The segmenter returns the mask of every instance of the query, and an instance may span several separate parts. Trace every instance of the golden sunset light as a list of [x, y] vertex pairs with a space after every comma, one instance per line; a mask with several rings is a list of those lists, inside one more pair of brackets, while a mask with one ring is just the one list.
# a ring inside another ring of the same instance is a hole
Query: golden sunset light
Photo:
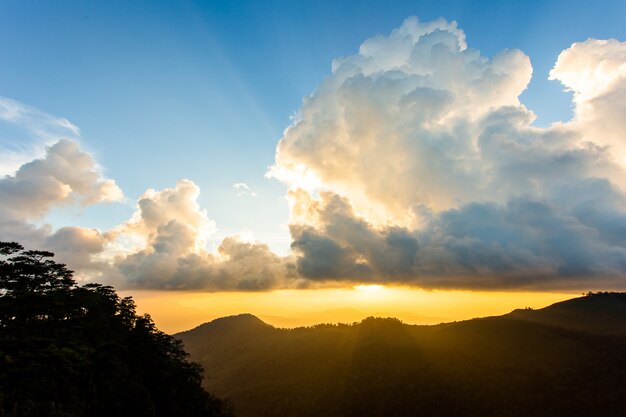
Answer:
[[359, 285], [352, 288], [307, 290], [282, 290], [258, 293], [240, 292], [216, 293], [147, 291], [121, 292], [121, 296], [132, 295], [140, 312], [149, 312], [160, 328], [169, 333], [173, 333], [192, 328], [212, 319], [224, 316], [250, 313], [277, 327], [309, 326], [319, 323], [353, 323], [369, 316], [386, 317], [396, 317], [409, 324], [432, 324], [505, 314], [517, 308], [539, 308], [580, 295], [575, 293], [498, 292], [450, 291], [435, 290], [429, 291], [405, 287], [387, 287], [379, 285]]

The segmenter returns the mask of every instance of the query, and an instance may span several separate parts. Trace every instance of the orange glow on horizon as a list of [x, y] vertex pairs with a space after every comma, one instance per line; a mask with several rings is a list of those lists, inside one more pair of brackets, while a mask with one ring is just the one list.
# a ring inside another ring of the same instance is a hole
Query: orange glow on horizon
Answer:
[[160, 330], [171, 333], [187, 330], [216, 318], [244, 313], [250, 313], [277, 327], [294, 327], [311, 325], [319, 323], [351, 323], [369, 316], [394, 317], [411, 324], [434, 324], [442, 322], [505, 314], [517, 308], [540, 308], [562, 300], [577, 297], [579, 293], [453, 291], [433, 290], [375, 285], [358, 285], [351, 288], [304, 290], [279, 290], [267, 292], [220, 292], [216, 293], [159, 291], [121, 291], [120, 296], [132, 296], [138, 306], [138, 312], [150, 314]]

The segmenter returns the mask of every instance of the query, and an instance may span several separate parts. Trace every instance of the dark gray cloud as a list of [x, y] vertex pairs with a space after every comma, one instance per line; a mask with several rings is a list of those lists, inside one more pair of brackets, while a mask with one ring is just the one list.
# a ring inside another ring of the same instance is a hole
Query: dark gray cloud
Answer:
[[[455, 209], [445, 210], [433, 216], [420, 231], [399, 227], [378, 228], [352, 213], [346, 201], [335, 195], [323, 194], [317, 227], [301, 225], [292, 227], [298, 272], [309, 280], [390, 283], [401, 283], [434, 288], [441, 287], [493, 289], [543, 289], [592, 287], [608, 285], [626, 287], [626, 241], [618, 231], [626, 229], [626, 216], [615, 212], [612, 205], [595, 204], [593, 210], [584, 202], [566, 211], [547, 202], [527, 197], [514, 198], [505, 204], [489, 203], [470, 203]], [[607, 186], [602, 181], [586, 184], [591, 193]]]

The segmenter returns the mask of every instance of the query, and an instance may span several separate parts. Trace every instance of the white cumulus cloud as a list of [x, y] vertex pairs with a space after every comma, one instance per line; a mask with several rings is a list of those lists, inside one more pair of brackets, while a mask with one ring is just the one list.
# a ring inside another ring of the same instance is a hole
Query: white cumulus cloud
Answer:
[[86, 205], [104, 201], [120, 201], [124, 195], [114, 181], [103, 177], [91, 155], [81, 150], [79, 143], [64, 138], [46, 149], [46, 153], [43, 158], [34, 160], [24, 164], [12, 175], [8, 175], [0, 179], [0, 199], [2, 203], [0, 211], [3, 218], [18, 219], [27, 219], [40, 217], [47, 213], [53, 206], [76, 203]]
[[[575, 120], [545, 128], [533, 127], [534, 114], [518, 101], [533, 74], [529, 58], [517, 50], [505, 50], [489, 59], [465, 44], [465, 37], [456, 24], [440, 20], [424, 24], [411, 17], [389, 35], [365, 40], [357, 54], [336, 60], [331, 73], [308, 98], [278, 144], [275, 164], [269, 173], [290, 186], [291, 230], [298, 274], [315, 281], [402, 282], [428, 287], [485, 288], [585, 288], [607, 285], [626, 288], [626, 241], [621, 238], [626, 219], [622, 146], [626, 145], [624, 76], [626, 67], [625, 42], [589, 40], [563, 51], [550, 75], [574, 92]], [[316, 179], [314, 188], [305, 186], [308, 178]]]
[[137, 288], [168, 289], [239, 290], [265, 290], [279, 286], [287, 285], [288, 265], [286, 260], [271, 252], [267, 245], [255, 242], [250, 242], [234, 236], [224, 238], [216, 254], [206, 250], [207, 239], [215, 229], [215, 224], [199, 206], [196, 200], [200, 189], [190, 180], [181, 180], [172, 188], [159, 191], [149, 190], [140, 197], [137, 210], [130, 221], [116, 228], [111, 234], [115, 235], [112, 245], [127, 242], [139, 242], [138, 246], [119, 251], [113, 262], [112, 276], [116, 277], [118, 286]]

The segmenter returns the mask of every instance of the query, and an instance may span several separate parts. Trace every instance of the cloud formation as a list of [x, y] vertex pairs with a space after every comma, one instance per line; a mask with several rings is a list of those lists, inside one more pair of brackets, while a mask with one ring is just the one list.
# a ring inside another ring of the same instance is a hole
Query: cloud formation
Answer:
[[[472, 202], [455, 209], [422, 213], [427, 219], [419, 229], [390, 225], [380, 227], [355, 214], [347, 199], [323, 191], [317, 200], [305, 194], [309, 222], [291, 225], [298, 274], [312, 281], [346, 281], [352, 283], [394, 283], [416, 285], [427, 288], [523, 288], [542, 289], [587, 288], [599, 285], [623, 286], [626, 263], [626, 240], [623, 233], [626, 229], [626, 216], [606, 210], [605, 203], [624, 203], [623, 196], [613, 193], [606, 181], [593, 181], [574, 191], [587, 195], [587, 201], [576, 205], [576, 210], [566, 211], [546, 201], [524, 196], [510, 200], [505, 204], [486, 202]], [[609, 201], [598, 202], [594, 197], [604, 195]]]
[[0, 181], [0, 194], [5, 203], [0, 211], [0, 231], [3, 240], [16, 240], [29, 247], [50, 250], [56, 253], [58, 259], [77, 271], [79, 279], [100, 281], [122, 288], [140, 288], [182, 290], [228, 290], [257, 291], [290, 285], [292, 267], [288, 259], [272, 253], [267, 245], [257, 242], [250, 242], [235, 236], [225, 237], [215, 254], [206, 250], [207, 239], [215, 229], [215, 224], [197, 202], [199, 188], [190, 180], [180, 180], [175, 187], [157, 191], [149, 188], [138, 200], [136, 211], [129, 220], [108, 231], [75, 227], [63, 227], [54, 231], [49, 225], [35, 226], [32, 221], [43, 216], [55, 205], [72, 204], [89, 204], [120, 199], [121, 192], [113, 182], [101, 178], [97, 172], [92, 157], [80, 149], [78, 143], [64, 140], [48, 148], [45, 158], [29, 162], [21, 167], [14, 176], [8, 176]]
[[[397, 283], [432, 288], [523, 289], [581, 289], [626, 288], [626, 150], [626, 43], [591, 39], [573, 45], [561, 53], [549, 76], [573, 92], [574, 120], [542, 128], [533, 125], [535, 115], [518, 100], [533, 75], [529, 58], [519, 50], [505, 50], [488, 59], [467, 45], [462, 29], [442, 19], [425, 24], [411, 17], [390, 34], [365, 40], [357, 54], [334, 60], [331, 73], [305, 101], [277, 146], [275, 163], [268, 174], [287, 184], [293, 254], [279, 257], [264, 244], [233, 236], [225, 237], [215, 253], [207, 250], [207, 241], [217, 227], [197, 202], [200, 190], [191, 180], [181, 180], [172, 188], [146, 191], [138, 200], [133, 216], [108, 232], [67, 226], [55, 231], [32, 223], [57, 206], [119, 200], [121, 193], [113, 181], [103, 178], [93, 159], [74, 141], [62, 140], [49, 147], [44, 157], [22, 165], [15, 173], [0, 180], [0, 232], [29, 246], [51, 248], [87, 277], [103, 280], [122, 288], [255, 291], [282, 288], [369, 283]], [[253, 196], [254, 191], [244, 183], [232, 184], [239, 194]], [[12, 119], [11, 107], [0, 104], [0, 118]]]
[[80, 149], [78, 142], [66, 139], [62, 139], [47, 148], [44, 157], [23, 164], [13, 175], [7, 175], [0, 179], [0, 232], [3, 240], [16, 240], [29, 247], [50, 250], [56, 253], [61, 261], [69, 264], [74, 268], [87, 272], [101, 271], [106, 265], [93, 258], [104, 250], [105, 236], [97, 230], [78, 227], [64, 227], [55, 231], [48, 225], [36, 225], [32, 222], [40, 220], [53, 208], [72, 204], [89, 205], [101, 202], [112, 202], [122, 200], [123, 193], [114, 181], [103, 177], [95, 161], [91, 155]]
[[14, 175], [8, 175], [0, 180], [0, 199], [2, 203], [0, 213], [3, 219], [30, 219], [40, 217], [47, 213], [53, 206], [75, 203], [86, 205], [104, 201], [120, 201], [123, 196], [122, 192], [113, 180], [103, 178], [93, 158], [87, 153], [81, 150], [77, 142], [63, 139], [46, 149], [46, 154], [43, 158], [34, 160], [21, 166]]
[[545, 128], [533, 127], [534, 114], [518, 101], [532, 74], [530, 60], [519, 50], [506, 50], [489, 59], [465, 45], [465, 37], [455, 24], [442, 20], [424, 24], [412, 17], [388, 36], [379, 36], [365, 41], [356, 55], [335, 60], [332, 73], [305, 101], [294, 123], [285, 132], [277, 148], [275, 165], [269, 172], [290, 186], [293, 246], [298, 272], [310, 280], [345, 280], [357, 282], [400, 282], [429, 287], [488, 288], [585, 288], [604, 285], [626, 287], [626, 242], [620, 237], [626, 222], [626, 200], [623, 189], [626, 130], [622, 116], [626, 108], [626, 42], [592, 40], [574, 44], [562, 53], [550, 75], [574, 92], [575, 120]]
[[550, 74], [550, 78], [561, 82], [568, 90], [573, 92], [573, 99], [575, 106], [575, 115], [574, 124], [585, 136], [589, 140], [601, 145], [610, 147], [613, 155], [618, 162], [622, 164], [626, 161], [626, 122], [623, 116], [626, 109], [626, 42], [620, 42], [614, 39], [606, 40], [589, 39], [583, 42], [575, 43], [560, 54], [556, 63]]
[[256, 197], [257, 193], [249, 187], [246, 183], [240, 182], [241, 183], [237, 183], [233, 184], [233, 188], [238, 191], [237, 192], [237, 196], [243, 197], [242, 196]]
[[171, 289], [236, 290], [252, 291], [265, 290], [284, 285], [287, 274], [287, 264], [283, 258], [273, 254], [265, 244], [244, 241], [236, 237], [225, 237], [215, 254], [206, 250], [207, 237], [215, 230], [215, 224], [208, 218], [205, 210], [201, 210], [196, 201], [199, 194], [199, 188], [190, 180], [180, 180], [175, 188], [158, 191], [149, 190], [139, 198], [137, 210], [130, 221], [118, 227], [113, 233], [117, 242], [139, 242], [136, 248], [124, 251], [114, 259], [114, 267], [118, 273], [119, 285], [134, 288]]
[[[407, 208], [415, 202], [422, 202], [436, 208], [450, 208], [463, 201], [471, 201], [486, 193], [484, 186], [489, 179], [483, 169], [477, 142], [480, 121], [496, 109], [509, 105], [512, 111], [520, 107], [518, 97], [529, 82], [532, 70], [528, 57], [516, 50], [507, 50], [490, 59], [481, 56], [477, 50], [465, 48], [464, 34], [453, 24], [442, 20], [425, 24], [412, 17], [387, 37], [379, 36], [363, 42], [357, 55], [333, 61], [333, 72], [304, 103], [295, 123], [287, 129], [277, 148], [275, 171], [277, 177], [294, 187], [300, 186], [306, 175], [318, 178], [323, 187], [349, 197], [357, 209], [374, 218], [402, 219], [408, 215]], [[515, 117], [533, 117], [528, 114]]]

